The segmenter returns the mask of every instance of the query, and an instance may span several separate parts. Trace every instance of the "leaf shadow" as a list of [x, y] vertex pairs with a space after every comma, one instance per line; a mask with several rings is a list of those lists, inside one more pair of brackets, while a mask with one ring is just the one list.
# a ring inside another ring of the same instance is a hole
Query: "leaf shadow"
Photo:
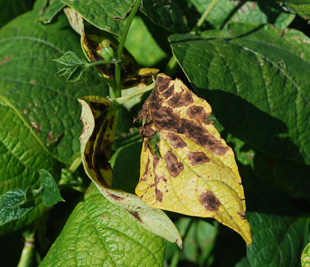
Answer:
[[271, 156], [292, 160], [300, 162], [305, 162], [299, 151], [298, 147], [290, 140], [287, 125], [279, 119], [274, 117], [259, 109], [254, 105], [236, 95], [220, 90], [208, 90], [196, 88], [196, 90], [199, 96], [206, 99], [212, 105], [213, 112], [218, 120], [228, 132], [260, 151]]

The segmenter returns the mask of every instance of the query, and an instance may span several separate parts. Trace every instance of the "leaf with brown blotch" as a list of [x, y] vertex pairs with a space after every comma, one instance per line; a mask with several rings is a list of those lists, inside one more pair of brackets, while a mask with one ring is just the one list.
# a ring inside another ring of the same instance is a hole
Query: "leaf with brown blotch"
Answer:
[[[245, 199], [240, 177], [232, 149], [224, 141], [212, 123], [206, 121], [211, 112], [211, 106], [188, 89], [180, 79], [173, 80], [164, 74], [158, 74], [155, 88], [143, 106], [141, 114], [143, 121], [143, 126], [140, 131], [144, 139], [141, 157], [140, 181], [136, 188], [136, 194], [150, 206], [171, 211], [193, 216], [206, 217], [212, 217], [221, 223], [233, 229], [241, 235], [249, 246], [252, 242], [249, 224], [245, 218]], [[152, 147], [150, 140], [156, 132], [160, 138], [157, 154]]]
[[171, 242], [177, 243], [179, 247], [182, 247], [182, 240], [175, 226], [164, 212], [158, 209], [152, 208], [135, 195], [119, 190], [111, 188], [112, 182], [112, 169], [109, 161], [111, 157], [111, 147], [115, 139], [117, 118], [117, 111], [116, 104], [105, 98], [97, 96], [89, 96], [78, 99], [82, 106], [82, 110], [81, 119], [83, 123], [83, 131], [80, 138], [81, 148], [81, 155], [84, 168], [86, 173], [95, 184], [101, 193], [111, 202], [126, 209], [130, 213], [140, 222], [143, 227], [155, 234]]

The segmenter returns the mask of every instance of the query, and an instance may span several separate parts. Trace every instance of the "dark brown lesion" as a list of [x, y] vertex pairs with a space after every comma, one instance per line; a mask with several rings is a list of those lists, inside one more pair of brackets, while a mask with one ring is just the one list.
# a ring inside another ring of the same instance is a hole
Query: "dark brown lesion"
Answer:
[[201, 106], [198, 106], [194, 105], [189, 107], [186, 112], [189, 117], [192, 118], [201, 123], [205, 123], [208, 118], [211, 115], [207, 113], [206, 114], [205, 108]]
[[108, 192], [106, 193], [114, 200], [120, 202], [118, 201], [122, 201], [126, 198], [118, 196]]
[[161, 92], [166, 90], [169, 86], [169, 84], [171, 80], [171, 78], [165, 75], [159, 74], [156, 79], [156, 83], [155, 86], [154, 91], [158, 91], [157, 90]]
[[199, 199], [201, 203], [207, 211], [216, 211], [218, 210], [220, 205], [221, 205], [220, 201], [216, 198], [212, 191], [206, 191], [208, 192], [204, 192], [199, 195]]
[[241, 213], [242, 212], [237, 212], [238, 216], [243, 220], [245, 219], [245, 214]]
[[172, 85], [166, 90], [161, 93], [162, 96], [166, 99], [173, 95], [174, 93], [174, 84]]
[[184, 165], [182, 162], [178, 161], [177, 157], [174, 155], [172, 151], [168, 151], [166, 155], [164, 157], [165, 162], [170, 175], [171, 176], [175, 178], [176, 177], [184, 170]]
[[188, 157], [191, 162], [191, 163], [193, 166], [203, 164], [209, 162], [210, 160], [204, 152], [189, 152]]
[[175, 149], [186, 147], [187, 145], [183, 139], [175, 134], [171, 133], [170, 132], [167, 136], [168, 140], [172, 145]]
[[143, 222], [141, 218], [139, 213], [135, 211], [127, 210], [130, 214], [134, 216], [140, 223], [144, 223]]
[[193, 100], [192, 96], [192, 93], [188, 91], [184, 92], [177, 93], [172, 96], [168, 101], [168, 103], [171, 107], [175, 108], [178, 107], [187, 106], [195, 101]]

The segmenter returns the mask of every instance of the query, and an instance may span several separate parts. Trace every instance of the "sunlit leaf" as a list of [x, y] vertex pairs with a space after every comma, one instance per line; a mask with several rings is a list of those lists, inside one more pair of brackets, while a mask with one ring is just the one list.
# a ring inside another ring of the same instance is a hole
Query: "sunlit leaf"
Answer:
[[[247, 244], [251, 245], [251, 237], [249, 224], [245, 218], [245, 201], [243, 189], [232, 149], [228, 147], [217, 131], [213, 124], [206, 121], [211, 112], [211, 106], [204, 100], [198, 97], [189, 90], [181, 80], [174, 80], [163, 74], [158, 74], [155, 88], [143, 107], [141, 114], [144, 124], [140, 132], [144, 138], [141, 159], [140, 181], [136, 189], [136, 193], [144, 201], [153, 207], [164, 209], [193, 216], [212, 217], [233, 229], [243, 237]], [[158, 145], [158, 151], [153, 150], [150, 141], [156, 132], [161, 139]]]
[[105, 98], [94, 96], [80, 98], [79, 101], [82, 106], [82, 113], [81, 118], [84, 127], [83, 132], [80, 138], [81, 145], [82, 161], [86, 172], [90, 179], [94, 182], [101, 193], [109, 200], [113, 203], [124, 208], [136, 218], [141, 224], [145, 228], [153, 233], [179, 245], [182, 246], [181, 238], [177, 230], [166, 214], [162, 210], [151, 208], [135, 195], [111, 188], [112, 182], [112, 169], [108, 161], [111, 159], [111, 147], [115, 137], [117, 117], [115, 104]]

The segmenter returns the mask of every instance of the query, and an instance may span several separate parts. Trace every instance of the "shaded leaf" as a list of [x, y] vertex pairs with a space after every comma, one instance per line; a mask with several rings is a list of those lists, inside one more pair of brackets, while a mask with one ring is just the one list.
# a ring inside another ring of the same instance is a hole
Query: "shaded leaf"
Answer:
[[125, 210], [118, 206], [113, 204], [100, 194], [94, 185], [92, 185], [86, 193], [84, 202], [80, 202], [76, 207], [70, 216], [64, 228], [40, 265], [41, 267], [52, 266], [70, 266], [74, 265], [101, 266], [162, 266], [165, 249], [165, 240], [152, 234], [146, 230]]
[[130, 10], [135, 1], [133, 0], [112, 1], [106, 0], [94, 0], [90, 2], [85, 0], [77, 0], [73, 1], [67, 0], [62, 0], [62, 2], [66, 4], [70, 7], [77, 11], [83, 18], [98, 28], [116, 35], [121, 35], [126, 21], [126, 15]]
[[[212, 217], [233, 229], [243, 237], [247, 244], [251, 245], [251, 237], [249, 223], [244, 219], [245, 211], [245, 201], [243, 189], [232, 149], [226, 145], [214, 126], [206, 121], [211, 112], [211, 107], [208, 103], [191, 92], [181, 80], [174, 80], [163, 74], [158, 74], [155, 88], [143, 106], [141, 114], [144, 124], [140, 132], [144, 138], [141, 159], [140, 181], [136, 188], [136, 194], [150, 206], [193, 216], [206, 217]], [[160, 138], [158, 146], [158, 151], [154, 151], [149, 141], [156, 132]]]
[[40, 185], [43, 190], [39, 193], [42, 199], [43, 204], [48, 207], [50, 207], [64, 200], [60, 194], [56, 183], [53, 177], [50, 173], [43, 169], [42, 168], [39, 172], [40, 176]]
[[142, 12], [152, 20], [152, 22], [158, 25], [171, 32], [176, 33], [187, 32], [190, 30], [187, 26], [183, 17], [183, 12], [176, 0], [172, 0], [168, 2], [164, 0], [159, 0], [155, 1], [149, 0], [143, 0], [143, 4], [141, 10]]
[[88, 176], [95, 184], [101, 193], [110, 201], [114, 204], [126, 209], [130, 213], [140, 222], [142, 226], [153, 233], [162, 237], [181, 246], [182, 242], [177, 230], [166, 214], [160, 210], [152, 208], [143, 202], [140, 198], [133, 194], [127, 193], [123, 191], [111, 188], [112, 182], [112, 169], [108, 161], [111, 159], [111, 147], [115, 137], [117, 117], [115, 103], [111, 102], [105, 98], [93, 96], [78, 99], [82, 106], [82, 113], [81, 118], [84, 127], [83, 132], [80, 138], [81, 146], [82, 160], [84, 168]]
[[291, 203], [285, 195], [276, 190], [268, 188], [263, 188], [253, 193], [248, 196], [248, 209], [247, 216], [251, 225], [251, 229], [253, 240], [252, 245], [247, 248], [247, 256], [251, 266], [299, 266], [301, 253], [308, 235], [309, 219], [302, 217], [300, 213], [293, 207]]
[[294, 30], [288, 30], [283, 37], [281, 31], [268, 26], [245, 24], [231, 24], [229, 33], [223, 33], [210, 32], [210, 38], [203, 38], [190, 35], [174, 35], [170, 37], [173, 52], [190, 81], [200, 96], [208, 99], [214, 108], [214, 114], [227, 130], [240, 139], [262, 151], [274, 156], [310, 163], [310, 125], [309, 121], [310, 115], [310, 93], [308, 80], [310, 59], [310, 39], [301, 32]]

